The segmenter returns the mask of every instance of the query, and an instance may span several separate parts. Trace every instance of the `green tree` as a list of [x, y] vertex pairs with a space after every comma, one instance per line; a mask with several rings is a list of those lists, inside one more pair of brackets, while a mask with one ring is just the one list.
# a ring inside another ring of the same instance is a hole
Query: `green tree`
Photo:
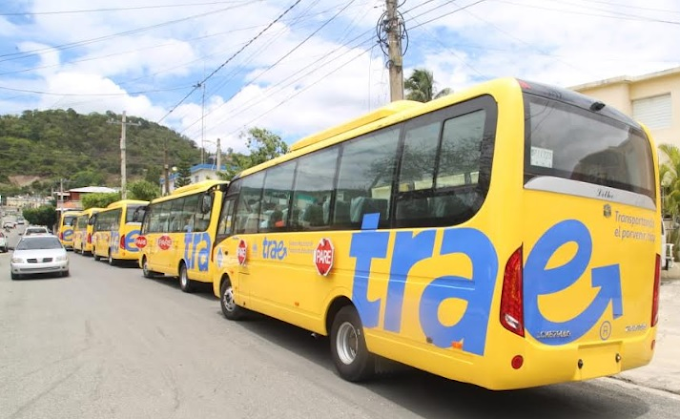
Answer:
[[121, 199], [121, 195], [118, 191], [113, 193], [94, 193], [83, 195], [81, 201], [83, 209], [96, 208], [104, 208], [108, 206], [108, 205]]
[[229, 157], [227, 159], [225, 172], [220, 172], [219, 175], [223, 180], [230, 180], [237, 174], [244, 170], [270, 160], [288, 152], [288, 145], [277, 135], [265, 129], [255, 127], [250, 129], [247, 133], [241, 133], [240, 138], [245, 138], [248, 150], [248, 154], [238, 153], [234, 153], [232, 149], [228, 149], [227, 153]]
[[669, 216], [675, 219], [680, 215], [680, 148], [674, 145], [668, 144], [663, 144], [658, 147], [666, 157], [666, 161], [660, 165], [659, 170], [663, 200], [662, 204], [664, 216]]
[[145, 180], [148, 182], [155, 184], [159, 184], [159, 179], [161, 178], [162, 174], [162, 168], [159, 166], [151, 166], [146, 169], [145, 176]]
[[423, 68], [416, 68], [409, 77], [405, 80], [404, 85], [407, 92], [406, 99], [423, 102], [427, 102], [452, 93], [451, 88], [445, 88], [437, 92], [435, 90], [435, 86], [436, 84], [432, 72]]
[[48, 228], [52, 226], [56, 223], [57, 219], [56, 208], [53, 206], [48, 205], [44, 205], [37, 208], [31, 208], [22, 210], [22, 215], [29, 224], [36, 225], [48, 226]]
[[77, 188], [89, 186], [103, 186], [105, 183], [105, 176], [100, 172], [96, 172], [92, 170], [86, 170], [75, 173], [70, 179], [69, 186], [72, 188]]
[[128, 189], [130, 193], [129, 196], [130, 199], [136, 199], [141, 200], [150, 201], [160, 196], [160, 187], [156, 183], [152, 183], [144, 180], [139, 180], [141, 181], [134, 182], [128, 185]]
[[191, 169], [188, 161], [184, 160], [178, 164], [177, 169], [177, 178], [175, 181], [175, 188], [177, 188], [191, 184]]

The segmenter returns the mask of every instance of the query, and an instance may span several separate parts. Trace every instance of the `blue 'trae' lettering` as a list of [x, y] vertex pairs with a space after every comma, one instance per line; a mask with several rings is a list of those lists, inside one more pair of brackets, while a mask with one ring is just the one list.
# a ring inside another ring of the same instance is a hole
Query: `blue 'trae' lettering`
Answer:
[[209, 233], [204, 232], [202, 233], [185, 233], [184, 238], [184, 246], [185, 250], [184, 255], [184, 259], [188, 270], [197, 270], [201, 272], [208, 272], [210, 256], [209, 254], [212, 247], [212, 242]]
[[265, 236], [263, 240], [262, 251], [262, 257], [265, 259], [274, 259], [283, 260], [287, 255], [287, 249], [283, 241], [268, 240]]
[[[468, 228], [444, 229], [442, 244], [437, 256], [461, 253], [470, 258], [473, 268], [472, 278], [453, 276], [444, 276], [434, 279], [426, 288], [420, 301], [419, 316], [421, 327], [424, 333], [436, 346], [449, 348], [453, 342], [464, 340], [464, 351], [484, 355], [489, 315], [498, 268], [498, 259], [494, 248], [489, 239], [480, 231]], [[416, 263], [433, 257], [436, 230], [425, 230], [415, 235], [411, 232], [398, 232], [395, 239], [386, 298], [384, 328], [389, 331], [400, 332], [405, 286], [410, 270]], [[365, 327], [378, 327], [381, 299], [370, 301], [367, 296], [370, 267], [373, 259], [384, 259], [387, 255], [390, 232], [364, 231], [352, 234], [350, 256], [357, 259], [353, 285], [353, 300]], [[457, 324], [450, 326], [443, 325], [438, 316], [439, 307], [446, 299], [461, 299], [468, 303], [465, 314]]]
[[132, 230], [125, 236], [125, 240], [124, 245], [125, 245], [125, 249], [130, 252], [138, 252], [139, 250], [136, 245], [135, 242], [137, 237], [140, 233], [140, 230], [136, 229], [137, 230]]
[[120, 234], [119, 232], [112, 232], [110, 238], [109, 243], [110, 249], [111, 247], [112, 252], [116, 253], [120, 250], [120, 246], [119, 242]]
[[[599, 321], [611, 302], [614, 320], [623, 315], [620, 269], [618, 264], [594, 268], [591, 270], [592, 286], [601, 288], [588, 308], [574, 318], [564, 322], [553, 322], [545, 318], [540, 311], [537, 299], [542, 295], [547, 295], [557, 293], [569, 287], [581, 278], [589, 264], [592, 253], [592, 239], [589, 231], [584, 224], [576, 220], [565, 220], [552, 227], [537, 241], [527, 259], [524, 267], [525, 325], [528, 331], [534, 336], [543, 331], [569, 330], [569, 335], [564, 337], [555, 337], [541, 341], [550, 345], [561, 345], [577, 340], [590, 330]], [[577, 243], [578, 249], [574, 257], [564, 265], [549, 269], [545, 269], [550, 259], [559, 248], [570, 242]]]

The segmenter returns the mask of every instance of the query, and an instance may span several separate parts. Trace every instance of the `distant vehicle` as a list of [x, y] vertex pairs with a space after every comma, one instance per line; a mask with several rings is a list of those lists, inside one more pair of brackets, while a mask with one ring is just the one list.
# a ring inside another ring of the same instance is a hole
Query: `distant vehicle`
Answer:
[[3, 228], [6, 229], [11, 229], [15, 228], [16, 224], [16, 223], [9, 221], [5, 222], [4, 221]]
[[4, 253], [8, 252], [8, 244], [7, 237], [3, 234], [5, 233], [0, 232], [0, 251]]
[[66, 250], [56, 236], [49, 234], [35, 234], [37, 235], [24, 236], [16, 246], [11, 259], [10, 267], [12, 280], [20, 279], [24, 275], [44, 273], [50, 273], [57, 274], [64, 277], [69, 276], [69, 260]]
[[26, 228], [24, 232], [24, 236], [32, 235], [37, 234], [48, 234], [50, 233], [46, 227], [38, 226], [30, 226]]
[[23, 219], [17, 219], [17, 222], [15, 222], [19, 225], [23, 225], [25, 224], [25, 220]]
[[121, 200], [111, 204], [96, 214], [92, 238], [92, 253], [95, 260], [106, 259], [110, 265], [114, 266], [123, 261], [138, 261], [139, 250], [136, 244], [136, 239], [140, 232], [141, 222], [144, 215], [144, 209], [149, 203], [148, 201], [132, 200]]
[[69, 211], [62, 212], [58, 220], [58, 235], [59, 239], [64, 246], [68, 249], [73, 249], [73, 242], [74, 228], [76, 223], [77, 217], [82, 213], [79, 211]]

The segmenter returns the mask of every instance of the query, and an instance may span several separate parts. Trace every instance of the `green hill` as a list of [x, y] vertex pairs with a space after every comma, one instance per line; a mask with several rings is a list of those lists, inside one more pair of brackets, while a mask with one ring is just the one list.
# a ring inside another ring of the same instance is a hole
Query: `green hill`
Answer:
[[[79, 183], [95, 183], [111, 186], [118, 186], [120, 179], [120, 146], [121, 124], [109, 124], [108, 120], [121, 121], [121, 116], [112, 112], [83, 115], [69, 110], [25, 111], [19, 116], [11, 115], [0, 116], [0, 183], [7, 187], [13, 175], [39, 176], [43, 182], [52, 182], [60, 178], [69, 179], [69, 187], [86, 186]], [[200, 151], [192, 141], [161, 125], [130, 115], [127, 120], [141, 125], [127, 127], [127, 175], [129, 180], [145, 178], [157, 180], [162, 172], [164, 157], [164, 141], [168, 144], [170, 165], [177, 165], [182, 159], [192, 164], [200, 161]]]

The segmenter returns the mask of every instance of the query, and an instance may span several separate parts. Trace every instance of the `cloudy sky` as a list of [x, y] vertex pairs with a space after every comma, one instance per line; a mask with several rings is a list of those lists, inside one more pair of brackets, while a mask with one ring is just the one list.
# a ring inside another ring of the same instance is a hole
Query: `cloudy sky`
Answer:
[[[128, 114], [160, 122], [212, 149], [218, 137], [224, 146], [242, 150], [244, 146], [238, 134], [253, 126], [267, 128], [290, 142], [388, 103], [389, 98], [388, 75], [383, 54], [376, 38], [376, 25], [385, 9], [384, 0], [47, 0], [2, 0], [0, 7], [0, 114], [17, 114], [26, 109], [73, 109], [82, 113], [126, 110]], [[406, 76], [416, 67], [432, 69], [438, 88], [450, 87], [456, 90], [494, 77], [513, 76], [567, 87], [606, 78], [660, 71], [680, 65], [680, 0], [401, 0], [400, 7], [410, 39], [404, 61]]]

